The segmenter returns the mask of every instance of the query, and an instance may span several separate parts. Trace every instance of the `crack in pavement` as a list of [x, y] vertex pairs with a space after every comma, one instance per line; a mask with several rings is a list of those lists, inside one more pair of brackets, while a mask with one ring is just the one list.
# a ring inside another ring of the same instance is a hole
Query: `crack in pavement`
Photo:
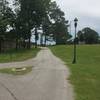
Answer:
[[13, 92], [12, 94], [12, 91], [2, 83], [0, 81], [0, 85], [7, 90], [9, 94], [13, 97], [14, 100], [18, 100], [14, 94]]

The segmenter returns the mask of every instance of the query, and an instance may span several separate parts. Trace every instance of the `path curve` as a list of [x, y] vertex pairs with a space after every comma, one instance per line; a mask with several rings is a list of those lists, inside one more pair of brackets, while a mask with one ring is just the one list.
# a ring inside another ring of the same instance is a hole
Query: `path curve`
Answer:
[[17, 62], [12, 62], [4, 63], [0, 63], [0, 68], [6, 68], [19, 67], [23, 67], [27, 66], [25, 67], [32, 66], [33, 66], [35, 61], [35, 58], [33, 58], [28, 60]]
[[[38, 54], [36, 58], [33, 59], [31, 63], [32, 63], [34, 67], [33, 68], [32, 72], [26, 75], [20, 76], [15, 76], [3, 74], [0, 74], [0, 82], [11, 91], [12, 94], [16, 96], [17, 100], [74, 100], [73, 95], [73, 89], [71, 85], [70, 85], [68, 80], [67, 80], [70, 74], [68, 68], [66, 68], [65, 64], [58, 58], [54, 56], [48, 48], [43, 48]], [[1, 84], [0, 87], [0, 100], [14, 100], [14, 97], [13, 99], [2, 86]]]

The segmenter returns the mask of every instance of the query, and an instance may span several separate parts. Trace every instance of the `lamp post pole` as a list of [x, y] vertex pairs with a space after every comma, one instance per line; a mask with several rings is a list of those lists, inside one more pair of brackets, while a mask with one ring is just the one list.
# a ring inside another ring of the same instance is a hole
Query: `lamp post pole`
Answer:
[[74, 53], [73, 62], [71, 63], [75, 64], [76, 62], [76, 32], [78, 19], [76, 17], [74, 20], [75, 24], [74, 22], [75, 31], [74, 44]]

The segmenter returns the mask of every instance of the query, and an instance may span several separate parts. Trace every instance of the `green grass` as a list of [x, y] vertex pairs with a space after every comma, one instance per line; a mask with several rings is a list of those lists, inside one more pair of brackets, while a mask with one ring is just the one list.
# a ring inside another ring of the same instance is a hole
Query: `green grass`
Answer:
[[13, 71], [13, 68], [6, 68], [0, 69], [0, 73], [8, 74], [17, 75], [24, 75], [32, 71], [32, 67], [26, 67], [25, 66], [26, 70], [16, 71], [17, 70]]
[[72, 64], [73, 54], [73, 46], [58, 46], [50, 47], [50, 48], [54, 54], [62, 59], [69, 67], [72, 74], [71, 74], [70, 78], [70, 82], [73, 84], [75, 93], [76, 93], [75, 96], [76, 99], [74, 100], [100, 100], [100, 45], [80, 45], [78, 46], [77, 47], [77, 62], [76, 64]]
[[1, 53], [0, 56], [0, 63], [11, 62], [16, 61], [20, 61], [27, 60], [27, 59], [35, 57], [38, 52], [40, 49], [38, 48], [31, 48], [30, 50], [28, 49], [21, 49], [17, 51], [13, 49], [14, 50], [10, 50], [4, 53]]

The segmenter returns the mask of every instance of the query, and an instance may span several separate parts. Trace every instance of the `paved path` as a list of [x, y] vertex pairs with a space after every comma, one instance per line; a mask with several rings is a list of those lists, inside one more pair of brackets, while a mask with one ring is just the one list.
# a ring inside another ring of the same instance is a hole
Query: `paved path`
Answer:
[[69, 71], [61, 60], [54, 56], [49, 49], [45, 48], [39, 52], [36, 58], [32, 60], [31, 64], [33, 64], [33, 71], [30, 73], [26, 75], [22, 76], [15, 76], [3, 74], [0, 74], [0, 100], [73, 100], [73, 91], [72, 87], [69, 83], [67, 79], [69, 75]]

